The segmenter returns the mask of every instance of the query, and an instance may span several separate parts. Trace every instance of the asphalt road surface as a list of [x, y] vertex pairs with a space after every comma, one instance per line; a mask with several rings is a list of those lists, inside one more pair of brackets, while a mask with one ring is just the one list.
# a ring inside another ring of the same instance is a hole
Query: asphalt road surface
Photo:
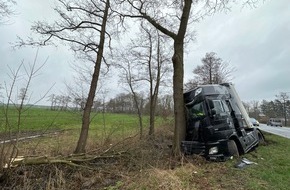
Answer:
[[290, 128], [288, 127], [280, 127], [272, 126], [268, 126], [265, 124], [260, 124], [260, 126], [258, 128], [263, 131], [278, 135], [283, 137], [288, 138], [290, 139]]

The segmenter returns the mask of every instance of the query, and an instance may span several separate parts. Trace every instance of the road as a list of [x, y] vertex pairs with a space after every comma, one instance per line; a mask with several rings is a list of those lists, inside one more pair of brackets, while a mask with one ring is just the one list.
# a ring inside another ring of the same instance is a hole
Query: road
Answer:
[[263, 131], [278, 135], [283, 137], [288, 138], [290, 139], [290, 128], [288, 127], [282, 127], [268, 126], [265, 124], [260, 124], [259, 129]]

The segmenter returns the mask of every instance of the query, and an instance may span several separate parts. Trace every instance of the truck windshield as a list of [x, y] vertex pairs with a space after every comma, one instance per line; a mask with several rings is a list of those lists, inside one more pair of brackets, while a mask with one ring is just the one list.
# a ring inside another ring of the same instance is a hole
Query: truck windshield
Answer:
[[220, 100], [213, 100], [214, 109], [216, 112], [216, 114], [220, 114], [226, 112], [224, 111], [228, 111], [227, 106], [225, 106], [223, 102]]
[[201, 117], [205, 115], [203, 102], [199, 102], [201, 103], [198, 103], [194, 105], [191, 107], [187, 107], [188, 109], [188, 113], [190, 118], [193, 119]]
[[224, 117], [222, 116], [228, 115], [229, 111], [230, 113], [228, 106], [225, 101], [221, 100], [217, 100], [217, 99], [215, 100], [211, 100], [212, 104], [211, 106], [211, 110], [214, 110], [214, 114], [215, 118]]

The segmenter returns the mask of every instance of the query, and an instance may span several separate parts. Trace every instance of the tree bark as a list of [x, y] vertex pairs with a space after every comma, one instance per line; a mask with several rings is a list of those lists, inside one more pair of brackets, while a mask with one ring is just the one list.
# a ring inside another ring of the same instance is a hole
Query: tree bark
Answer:
[[177, 157], [180, 153], [180, 145], [181, 141], [185, 138], [185, 131], [186, 131], [184, 107], [183, 94], [183, 79], [184, 75], [183, 54], [183, 41], [181, 42], [175, 42], [174, 45], [174, 50], [175, 52], [172, 58], [173, 66], [174, 70], [173, 77], [173, 90], [174, 106], [175, 126], [174, 130], [173, 149], [173, 154]]
[[106, 0], [106, 3], [104, 13], [100, 35], [99, 48], [97, 53], [97, 57], [95, 63], [94, 72], [92, 78], [89, 92], [86, 104], [85, 105], [82, 120], [82, 126], [81, 131], [77, 145], [76, 149], [75, 149], [74, 153], [81, 153], [85, 152], [85, 149], [87, 141], [90, 122], [90, 115], [94, 100], [97, 87], [97, 84], [99, 77], [103, 55], [105, 39], [106, 26], [107, 20], [110, 1]]
[[177, 35], [174, 39], [174, 54], [172, 58], [174, 72], [173, 75], [173, 88], [174, 106], [175, 126], [174, 130], [173, 149], [173, 155], [178, 156], [181, 152], [180, 147], [181, 141], [185, 139], [186, 127], [185, 115], [184, 104], [183, 91], [184, 69], [184, 62], [183, 58], [184, 52], [184, 40], [187, 28], [190, 12], [192, 4], [192, 0], [184, 0], [184, 6], [179, 28]]
[[155, 118], [156, 108], [159, 90], [161, 77], [161, 73], [162, 61], [160, 58], [160, 53], [161, 55], [160, 48], [160, 38], [158, 33], [157, 44], [157, 70], [156, 83], [154, 89], [153, 88], [153, 81], [152, 72], [151, 61], [149, 64], [150, 82], [150, 112], [149, 131], [149, 136], [153, 137], [154, 136], [155, 126]]

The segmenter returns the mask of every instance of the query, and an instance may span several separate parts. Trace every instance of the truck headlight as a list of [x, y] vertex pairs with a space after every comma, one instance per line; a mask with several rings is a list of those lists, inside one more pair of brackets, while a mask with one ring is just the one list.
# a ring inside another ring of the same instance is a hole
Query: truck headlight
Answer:
[[210, 154], [214, 154], [218, 153], [218, 147], [213, 147], [209, 149], [209, 154], [212, 155]]

